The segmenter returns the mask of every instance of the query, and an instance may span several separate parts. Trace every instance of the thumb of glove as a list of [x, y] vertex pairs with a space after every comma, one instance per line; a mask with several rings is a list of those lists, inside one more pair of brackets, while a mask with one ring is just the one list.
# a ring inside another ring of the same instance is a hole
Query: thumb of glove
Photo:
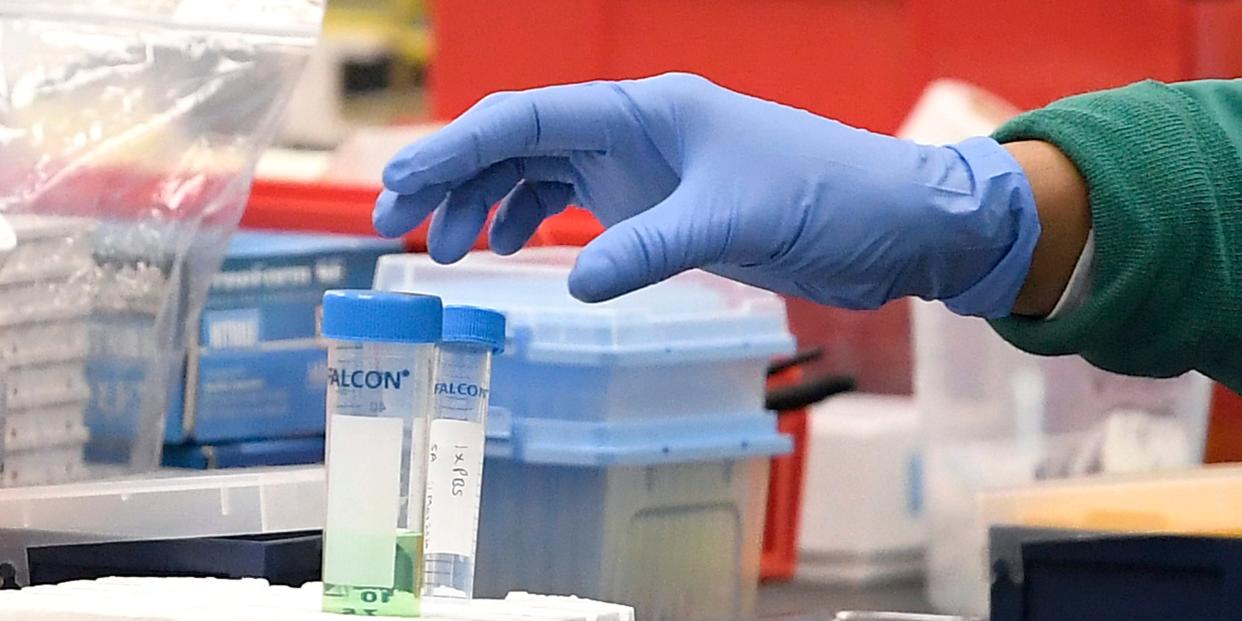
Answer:
[[611, 226], [582, 250], [569, 277], [569, 290], [574, 297], [585, 302], [605, 301], [664, 280], [684, 271], [707, 264], [718, 253], [709, 242], [710, 237], [700, 224], [685, 216], [691, 213], [693, 191], [687, 191], [685, 182], [661, 203]]

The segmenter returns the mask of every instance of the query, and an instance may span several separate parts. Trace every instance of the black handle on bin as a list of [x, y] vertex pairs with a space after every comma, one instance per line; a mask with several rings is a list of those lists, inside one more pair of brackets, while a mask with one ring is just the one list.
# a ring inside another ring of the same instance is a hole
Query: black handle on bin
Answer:
[[847, 376], [833, 375], [822, 375], [808, 378], [798, 384], [773, 388], [766, 392], [765, 406], [768, 410], [783, 411], [800, 409], [817, 403], [833, 395], [855, 390], [855, 382], [853, 378]]

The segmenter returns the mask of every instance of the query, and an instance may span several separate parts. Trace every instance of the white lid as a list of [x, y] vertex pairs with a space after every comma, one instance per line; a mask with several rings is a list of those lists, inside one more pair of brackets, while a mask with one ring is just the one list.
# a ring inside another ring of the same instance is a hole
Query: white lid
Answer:
[[218, 536], [321, 529], [324, 512], [324, 470], [318, 467], [243, 469], [231, 472], [207, 472], [163, 471], [138, 477], [43, 486], [0, 489], [0, 528], [31, 528], [56, 532], [107, 535], [119, 538], [168, 538]]
[[645, 364], [731, 358], [763, 358], [793, 350], [783, 299], [775, 294], [696, 270], [604, 303], [587, 304], [570, 297], [566, 279], [579, 249], [573, 247], [532, 248], [506, 258], [487, 252], [472, 252], [458, 264], [438, 265], [426, 255], [409, 254], [382, 256], [376, 268], [375, 289], [425, 293], [440, 296], [446, 305], [469, 305], [495, 309], [506, 315], [508, 344], [505, 353], [540, 361], [576, 363], [620, 362]]

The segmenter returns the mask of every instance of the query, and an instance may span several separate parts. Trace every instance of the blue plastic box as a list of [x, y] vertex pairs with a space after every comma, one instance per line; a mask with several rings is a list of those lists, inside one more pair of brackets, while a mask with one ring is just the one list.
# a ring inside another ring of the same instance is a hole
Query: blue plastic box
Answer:
[[436, 294], [447, 304], [469, 304], [494, 308], [507, 315], [507, 350], [494, 361], [475, 588], [479, 596], [500, 596], [510, 590], [571, 594], [634, 605], [641, 619], [669, 621], [701, 621], [751, 617], [757, 588], [770, 456], [790, 451], [791, 441], [777, 431], [775, 416], [763, 410], [766, 368], [771, 356], [793, 351], [783, 301], [776, 295], [696, 271], [604, 304], [587, 305], [570, 298], [565, 280], [577, 249], [541, 248], [506, 258], [475, 252], [458, 264], [441, 267], [423, 255], [384, 256], [376, 268], [376, 288]]
[[192, 335], [186, 359], [184, 394], [170, 404], [165, 437], [167, 443], [193, 442], [204, 443], [323, 434], [327, 352], [318, 336], [319, 309], [324, 291], [335, 288], [369, 287], [378, 256], [402, 250], [401, 241], [368, 237], [241, 230], [234, 235], [220, 270], [213, 276], [197, 332]]

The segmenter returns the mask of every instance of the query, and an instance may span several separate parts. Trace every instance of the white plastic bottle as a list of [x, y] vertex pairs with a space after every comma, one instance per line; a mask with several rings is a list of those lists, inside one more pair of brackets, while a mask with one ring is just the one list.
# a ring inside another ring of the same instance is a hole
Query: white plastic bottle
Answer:
[[323, 555], [324, 611], [367, 616], [418, 616], [422, 587], [423, 519], [427, 433], [436, 355], [435, 345], [441, 337], [442, 307], [438, 297], [373, 291], [339, 290], [324, 294], [322, 334], [329, 339], [327, 409], [327, 509]]
[[505, 335], [504, 316], [492, 310], [461, 306], [449, 306], [444, 309], [444, 326], [435, 385], [435, 407], [430, 429], [425, 540], [426, 567], [424, 596], [469, 599], [473, 594], [474, 565], [485, 440], [485, 426], [489, 398], [492, 354], [502, 352]]

